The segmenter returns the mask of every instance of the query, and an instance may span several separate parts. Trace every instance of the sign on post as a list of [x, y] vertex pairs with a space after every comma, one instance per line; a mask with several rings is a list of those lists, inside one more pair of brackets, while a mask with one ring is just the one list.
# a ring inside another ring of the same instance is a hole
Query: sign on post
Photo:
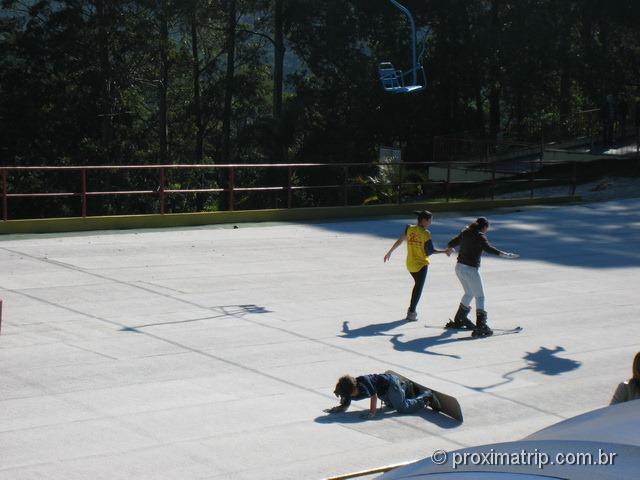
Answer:
[[383, 164], [386, 163], [402, 163], [402, 153], [400, 148], [397, 148], [385, 146], [379, 146], [379, 163]]
[[400, 175], [398, 164], [401, 164], [402, 160], [402, 153], [401, 149], [387, 146], [380, 146], [379, 151], [379, 155], [380, 173], [389, 180], [392, 181], [399, 178], [399, 173]]

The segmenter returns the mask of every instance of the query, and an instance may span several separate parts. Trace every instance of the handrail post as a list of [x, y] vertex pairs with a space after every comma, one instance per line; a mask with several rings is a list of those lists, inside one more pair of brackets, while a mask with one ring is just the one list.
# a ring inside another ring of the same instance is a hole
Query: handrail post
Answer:
[[287, 191], [287, 208], [292, 208], [292, 167], [288, 165], [287, 174], [287, 184], [288, 182]]
[[571, 188], [571, 194], [572, 198], [575, 194], [577, 181], [577, 162], [573, 161], [575, 162], [572, 162], [572, 167]]
[[159, 206], [160, 214], [164, 214], [165, 212], [165, 168], [161, 166], [160, 170], [160, 174], [159, 197]]
[[81, 215], [84, 219], [87, 214], [87, 172], [86, 168], [82, 168], [81, 171]]
[[235, 174], [234, 167], [229, 167], [228, 198], [228, 203], [229, 203], [228, 207], [229, 211], [234, 211], [234, 192]]
[[7, 193], [8, 195], [7, 188], [7, 170], [3, 169], [2, 174], [2, 179], [3, 197], [2, 204], [3, 217], [3, 221], [7, 221], [8, 217], [8, 202]]
[[346, 165], [344, 166], [343, 167], [343, 202], [344, 206], [348, 206], [348, 166]]
[[445, 195], [446, 201], [448, 204], [450, 197], [450, 184], [451, 170], [451, 166], [450, 162], [447, 162], [447, 174], [445, 188]]

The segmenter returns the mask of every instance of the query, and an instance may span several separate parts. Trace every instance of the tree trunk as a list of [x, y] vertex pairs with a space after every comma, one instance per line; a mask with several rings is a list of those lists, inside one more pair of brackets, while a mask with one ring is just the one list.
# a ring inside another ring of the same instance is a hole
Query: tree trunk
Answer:
[[168, 23], [167, 0], [159, 0], [160, 37], [159, 41], [160, 57], [160, 79], [158, 88], [159, 116], [158, 128], [159, 144], [159, 160], [161, 164], [166, 164], [168, 159], [168, 144], [167, 140], [168, 136], [167, 105], [168, 75]]
[[482, 91], [481, 80], [477, 79], [474, 87], [474, 91], [476, 108], [476, 119], [477, 129], [485, 131], [484, 114]]
[[558, 57], [561, 59], [559, 68], [560, 74], [559, 109], [561, 116], [567, 116], [571, 110], [572, 102], [571, 94], [572, 74], [572, 65], [573, 59], [569, 52], [572, 44], [572, 33], [575, 20], [575, 13], [572, 8], [570, 1], [563, 5], [566, 9], [562, 9], [562, 14], [559, 22], [560, 42]]
[[273, 87], [273, 112], [274, 118], [279, 122], [282, 112], [283, 86], [284, 54], [285, 55], [283, 21], [283, 0], [274, 0], [274, 43], [275, 41], [274, 56]]
[[498, 83], [494, 81], [491, 87], [489, 95], [490, 121], [490, 133], [494, 138], [500, 130], [500, 121], [501, 117], [500, 106], [500, 87]]
[[[235, 72], [235, 48], [236, 26], [236, 0], [226, 0], [227, 18], [227, 36], [226, 40], [227, 60], [227, 64], [225, 82], [225, 91], [222, 132], [222, 162], [227, 164], [232, 163], [231, 144], [231, 123], [233, 92], [233, 84]], [[220, 169], [218, 173], [218, 182], [220, 188], [227, 189], [230, 187], [229, 180], [229, 172], [224, 169]], [[233, 208], [229, 201], [229, 192], [223, 192], [218, 202], [220, 210], [227, 210]]]
[[600, 19], [599, 23], [599, 31], [600, 51], [601, 67], [606, 74], [603, 77], [603, 88], [605, 95], [612, 93], [616, 88], [616, 76], [613, 68], [615, 64], [611, 59], [610, 48], [610, 32], [609, 30], [610, 26], [608, 21]]
[[274, 55], [273, 78], [273, 114], [277, 130], [275, 150], [277, 158], [274, 160], [279, 163], [287, 163], [287, 150], [284, 139], [282, 120], [284, 60], [285, 48], [284, 44], [283, 11], [284, 0], [274, 0]]
[[[104, 0], [98, 0], [96, 4], [96, 11], [98, 19], [98, 46], [103, 89], [101, 97], [100, 113], [101, 117], [101, 142], [103, 150], [110, 157], [110, 150], [113, 128], [113, 104], [111, 92], [112, 77], [109, 50], [109, 41], [108, 28], [109, 22], [106, 11], [110, 4]], [[107, 161], [112, 161], [113, 159], [107, 157]]]
[[231, 163], [231, 122], [233, 91], [233, 86], [235, 70], [235, 47], [236, 25], [236, 0], [227, 0], [227, 63], [225, 85], [225, 92], [222, 133], [223, 137], [222, 160], [225, 163]]
[[566, 67], [562, 67], [561, 75], [560, 80], [560, 90], [559, 94], [560, 96], [559, 108], [561, 116], [567, 116], [571, 109], [571, 80], [568, 72]]
[[195, 120], [196, 134], [195, 159], [196, 163], [202, 163], [203, 159], [203, 130], [201, 106], [200, 81], [200, 66], [198, 40], [197, 25], [197, 16], [196, 12], [197, 2], [194, 3], [191, 20], [192, 60], [193, 82], [193, 104]]
[[502, 3], [500, 0], [493, 0], [491, 3], [491, 19], [490, 26], [492, 30], [492, 54], [489, 78], [490, 89], [489, 94], [489, 127], [491, 136], [496, 138], [501, 126], [500, 96], [501, 92], [500, 77], [500, 71], [501, 59], [498, 53], [501, 44], [502, 28], [499, 14]]

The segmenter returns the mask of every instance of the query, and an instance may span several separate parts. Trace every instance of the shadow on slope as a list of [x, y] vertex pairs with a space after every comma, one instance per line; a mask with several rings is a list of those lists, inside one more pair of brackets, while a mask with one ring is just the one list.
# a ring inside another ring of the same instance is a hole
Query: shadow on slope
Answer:
[[[635, 247], [640, 241], [640, 199], [628, 199], [617, 201], [581, 205], [529, 208], [520, 210], [488, 212], [477, 212], [454, 217], [449, 214], [435, 214], [434, 223], [430, 228], [436, 246], [441, 248], [467, 224], [481, 214], [488, 217], [491, 224], [488, 236], [491, 243], [500, 249], [519, 253], [522, 260], [542, 261], [561, 265], [592, 268], [621, 268], [636, 267], [640, 265], [640, 254]], [[318, 228], [346, 234], [361, 234], [390, 239], [389, 245], [402, 234], [407, 223], [414, 221], [410, 211], [406, 218], [390, 218], [313, 224]], [[399, 251], [391, 261], [400, 261], [404, 255]], [[385, 251], [379, 251], [381, 262]]]
[[476, 387], [475, 390], [483, 391], [510, 383], [514, 380], [514, 375], [520, 372], [528, 370], [543, 374], [549, 376], [555, 376], [578, 369], [581, 365], [581, 362], [567, 358], [557, 357], [558, 353], [566, 350], [560, 346], [556, 346], [553, 350], [542, 346], [537, 352], [527, 352], [523, 358], [527, 362], [526, 366], [507, 372], [502, 376], [505, 381], [483, 387]]
[[333, 424], [337, 423], [344, 424], [356, 424], [365, 422], [378, 421], [393, 418], [405, 418], [420, 417], [442, 428], [448, 429], [455, 428], [463, 424], [462, 423], [445, 415], [440, 414], [428, 409], [416, 414], [401, 414], [386, 407], [378, 410], [376, 417], [372, 418], [363, 418], [364, 411], [360, 410], [356, 410], [338, 413], [329, 413], [316, 417], [314, 421], [321, 424]]

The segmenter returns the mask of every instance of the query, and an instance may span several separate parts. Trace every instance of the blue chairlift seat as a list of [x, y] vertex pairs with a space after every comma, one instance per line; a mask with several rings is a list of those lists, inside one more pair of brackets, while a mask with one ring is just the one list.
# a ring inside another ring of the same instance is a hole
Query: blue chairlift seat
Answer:
[[387, 92], [396, 94], [401, 93], [414, 93], [423, 90], [426, 84], [426, 80], [424, 77], [424, 70], [420, 65], [417, 69], [421, 74], [423, 81], [423, 85], [405, 85], [404, 81], [404, 77], [413, 73], [412, 70], [404, 73], [400, 70], [396, 70], [390, 62], [383, 62], [378, 65], [379, 78], [385, 91]]

